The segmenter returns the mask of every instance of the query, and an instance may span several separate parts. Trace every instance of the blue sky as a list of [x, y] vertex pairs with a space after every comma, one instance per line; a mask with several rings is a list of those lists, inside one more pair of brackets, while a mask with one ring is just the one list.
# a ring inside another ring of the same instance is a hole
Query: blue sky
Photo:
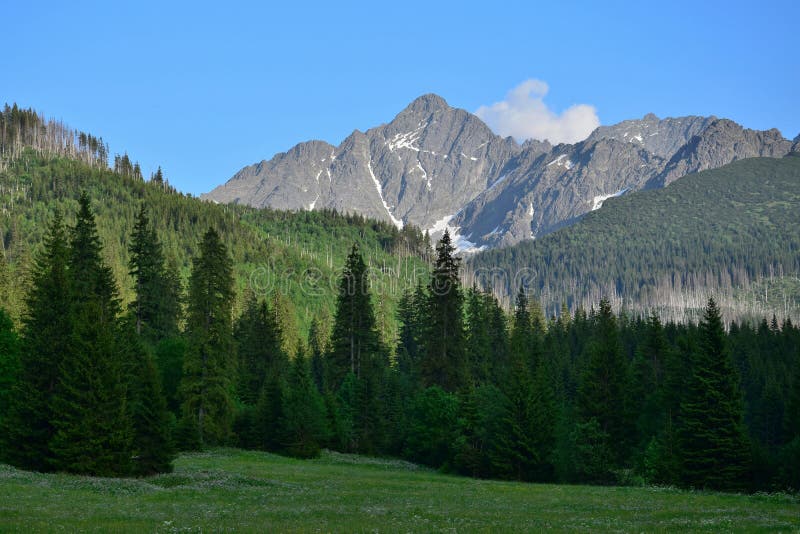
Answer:
[[353, 2], [343, 5], [333, 2], [190, 2], [45, 2], [5, 2], [0, 11], [0, 102], [17, 102], [104, 138], [114, 153], [128, 152], [148, 174], [161, 164], [168, 179], [182, 191], [199, 194], [225, 181], [242, 166], [264, 159], [307, 139], [323, 139], [336, 145], [354, 129], [364, 129], [389, 121], [416, 96], [434, 91], [454, 106], [473, 111], [505, 100], [507, 93], [527, 80], [537, 80], [528, 101], [545, 107], [538, 116], [557, 121], [574, 105], [606, 125], [652, 112], [662, 117], [694, 114], [727, 117], [757, 130], [776, 127], [789, 139], [800, 133], [800, 61], [797, 57], [798, 2], [675, 1], [671, 2]]

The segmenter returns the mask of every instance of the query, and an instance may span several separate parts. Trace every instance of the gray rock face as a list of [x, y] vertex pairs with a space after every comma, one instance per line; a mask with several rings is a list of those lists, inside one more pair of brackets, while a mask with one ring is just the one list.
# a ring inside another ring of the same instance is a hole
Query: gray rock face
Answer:
[[739, 159], [754, 157], [782, 157], [791, 150], [791, 142], [783, 138], [777, 129], [758, 131], [746, 129], [731, 120], [719, 119], [713, 121], [700, 133], [696, 135], [674, 153], [657, 179], [649, 185], [653, 187], [662, 187], [687, 174], [718, 167]]
[[463, 110], [451, 108], [440, 96], [425, 95], [415, 100], [389, 123], [363, 132], [355, 131], [337, 147], [321, 141], [303, 143], [268, 160], [244, 168], [228, 181], [203, 197], [219, 202], [232, 202], [291, 210], [331, 208], [393, 222], [399, 227], [408, 222], [430, 231], [434, 239], [449, 227], [461, 251], [507, 245], [540, 236], [571, 223], [593, 209], [599, 209], [607, 198], [646, 188], [662, 187], [689, 173], [718, 167], [740, 158], [759, 156], [781, 157], [800, 145], [800, 135], [793, 143], [783, 138], [777, 130], [752, 131], [728, 120], [696, 116], [660, 119], [653, 114], [596, 129], [585, 141], [573, 145], [531, 141], [519, 145], [510, 138], [497, 137], [479, 118]]
[[650, 153], [664, 158], [668, 158], [693, 137], [707, 128], [709, 124], [716, 120], [716, 116], [706, 117], [692, 116], [660, 119], [655, 115], [651, 113], [638, 120], [627, 120], [611, 126], [602, 126], [596, 129], [586, 140], [590, 142], [605, 138], [611, 138], [636, 144], [642, 147]]
[[800, 152], [800, 135], [799, 135], [794, 138], [791, 150], [793, 152]]

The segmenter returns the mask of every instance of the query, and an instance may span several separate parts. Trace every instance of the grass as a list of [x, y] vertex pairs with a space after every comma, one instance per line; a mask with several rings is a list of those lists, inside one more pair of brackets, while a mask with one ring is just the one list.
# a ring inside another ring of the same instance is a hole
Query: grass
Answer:
[[181, 455], [174, 473], [143, 479], [108, 479], [31, 473], [0, 465], [0, 532], [106, 531], [193, 532], [255, 531], [264, 532], [387, 532], [538, 531], [546, 529], [573, 531], [800, 531], [800, 497], [789, 495], [744, 495], [690, 492], [661, 488], [601, 487], [528, 484], [478, 480], [447, 476], [401, 461], [373, 459], [327, 452], [318, 460], [300, 461], [264, 453], [219, 449], [204, 453]]

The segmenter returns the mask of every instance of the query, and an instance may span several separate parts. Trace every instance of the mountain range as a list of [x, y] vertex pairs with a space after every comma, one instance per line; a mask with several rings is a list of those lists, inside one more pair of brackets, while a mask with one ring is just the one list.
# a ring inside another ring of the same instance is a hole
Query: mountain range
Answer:
[[532, 240], [576, 221], [589, 212], [600, 208], [606, 199], [639, 190], [661, 188], [690, 173], [716, 168], [737, 160], [753, 157], [780, 157], [800, 148], [800, 136], [789, 142], [775, 129], [756, 132], [724, 118], [692, 116], [660, 119], [653, 114], [596, 129], [586, 140], [577, 143], [553, 145], [546, 141], [529, 140], [520, 144], [511, 138], [498, 136], [478, 117], [462, 109], [452, 108], [438, 95], [428, 94], [416, 99], [388, 123], [363, 132], [356, 130], [337, 147], [323, 141], [304, 142], [283, 153], [240, 170], [228, 181], [202, 197], [213, 201], [289, 210], [333, 209], [388, 221], [399, 227], [409, 223], [428, 231], [435, 239], [448, 227], [461, 251], [474, 251]]

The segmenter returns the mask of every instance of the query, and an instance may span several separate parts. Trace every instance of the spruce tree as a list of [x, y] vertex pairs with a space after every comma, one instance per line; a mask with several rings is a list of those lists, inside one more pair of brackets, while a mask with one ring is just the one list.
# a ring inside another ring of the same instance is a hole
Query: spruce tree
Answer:
[[132, 474], [142, 476], [172, 471], [173, 449], [170, 433], [170, 420], [158, 370], [153, 357], [149, 350], [136, 334], [134, 324], [126, 324], [122, 331], [126, 352], [128, 410], [131, 416], [133, 429], [132, 448]]
[[50, 444], [53, 454], [52, 466], [56, 469], [75, 473], [105, 476], [127, 474], [130, 470], [132, 428], [127, 403], [126, 378], [122, 358], [126, 348], [120, 339], [119, 304], [116, 285], [111, 271], [101, 257], [102, 249], [89, 199], [85, 193], [80, 197], [76, 223], [71, 232], [68, 256], [68, 282], [72, 328], [66, 349], [59, 363], [59, 379], [51, 399], [52, 421], [55, 432]]
[[253, 406], [257, 404], [265, 380], [269, 373], [275, 372], [275, 365], [284, 359], [283, 350], [281, 346], [281, 333], [275, 315], [269, 307], [266, 301], [260, 302], [252, 295], [246, 303], [241, 317], [237, 320], [235, 328], [235, 336], [239, 360], [238, 369], [238, 382], [237, 391], [239, 398], [243, 403]]
[[419, 368], [423, 350], [423, 335], [425, 328], [425, 308], [427, 301], [427, 296], [421, 282], [418, 282], [414, 289], [407, 290], [402, 296], [398, 304], [398, 319], [400, 323], [400, 328], [397, 352], [398, 370], [414, 383], [418, 382]]
[[[780, 478], [785, 486], [791, 488], [800, 488], [800, 348], [795, 353], [793, 378], [790, 384], [790, 391], [785, 413], [784, 430], [786, 438], [786, 443], [782, 449], [780, 457], [781, 461]], [[786, 325], [783, 332], [787, 331]]]
[[437, 256], [428, 289], [428, 299], [426, 307], [426, 330], [424, 334], [424, 355], [420, 365], [420, 377], [424, 386], [437, 385], [450, 392], [458, 391], [468, 383], [468, 368], [463, 317], [463, 297], [459, 278], [460, 260], [457, 256], [449, 234], [446, 230], [437, 247]]
[[0, 462], [5, 458], [5, 453], [10, 444], [7, 442], [8, 430], [8, 417], [12, 404], [12, 388], [17, 381], [19, 373], [19, 339], [14, 329], [14, 325], [5, 310], [0, 307]]
[[492, 378], [491, 370], [497, 347], [493, 346], [492, 331], [489, 302], [485, 295], [475, 286], [467, 290], [465, 299], [466, 317], [466, 331], [465, 336], [466, 344], [470, 349], [466, 352], [469, 362], [470, 378], [476, 386], [489, 383]]
[[302, 458], [313, 458], [319, 455], [322, 443], [326, 440], [328, 432], [325, 405], [312, 380], [308, 359], [301, 353], [294, 358], [282, 404], [282, 412], [279, 424], [283, 449], [291, 456]]
[[186, 332], [187, 344], [181, 386], [184, 416], [195, 420], [201, 445], [226, 443], [231, 435], [233, 419], [233, 397], [236, 363], [233, 356], [232, 322], [233, 288], [232, 262], [217, 232], [211, 227], [205, 234], [201, 244], [199, 256], [194, 260], [189, 289]]
[[[585, 475], [590, 480], [607, 483], [612, 481], [611, 469], [621, 466], [626, 456], [632, 428], [628, 415], [627, 395], [628, 389], [628, 368], [623, 356], [617, 323], [608, 300], [603, 298], [595, 320], [594, 333], [588, 347], [588, 361], [579, 386], [577, 400], [578, 414], [583, 425], [578, 428], [586, 432], [586, 436], [579, 436], [579, 443], [583, 444], [580, 454], [594, 456], [594, 458], [583, 457], [579, 464], [593, 467]], [[608, 469], [605, 473], [599, 472], [599, 468]]]
[[709, 298], [699, 330], [699, 347], [692, 355], [691, 373], [680, 408], [681, 416], [679, 435], [682, 464], [682, 480], [686, 486], [722, 490], [741, 490], [746, 487], [749, 474], [749, 444], [743, 428], [743, 407], [739, 384], [739, 378], [732, 362], [719, 310], [713, 298]]
[[379, 357], [381, 349], [376, 328], [375, 317], [370, 294], [367, 269], [357, 245], [353, 245], [345, 264], [344, 271], [339, 283], [336, 310], [331, 340], [330, 352], [327, 357], [327, 384], [335, 391], [340, 386], [348, 372], [360, 379]]
[[311, 362], [311, 368], [312, 376], [319, 392], [324, 392], [326, 388], [325, 380], [326, 370], [326, 364], [325, 357], [329, 350], [331, 322], [331, 317], [324, 307], [320, 312], [313, 317], [309, 329], [308, 340]]
[[12, 404], [8, 415], [7, 438], [9, 446], [6, 457], [9, 462], [25, 469], [44, 471], [51, 469], [52, 452], [49, 445], [54, 433], [50, 400], [59, 382], [59, 370], [62, 359], [67, 351], [72, 331], [72, 320], [67, 269], [68, 257], [68, 243], [61, 215], [57, 211], [50, 226], [42, 251], [35, 260], [30, 288], [25, 301], [26, 313], [22, 316], [20, 371], [12, 395]]
[[149, 219], [144, 205], [142, 205], [138, 214], [131, 238], [129, 249], [129, 273], [134, 279], [135, 298], [128, 307], [135, 320], [136, 332], [150, 342], [154, 344], [177, 333], [177, 323], [179, 308], [179, 285], [166, 268], [161, 244]]

